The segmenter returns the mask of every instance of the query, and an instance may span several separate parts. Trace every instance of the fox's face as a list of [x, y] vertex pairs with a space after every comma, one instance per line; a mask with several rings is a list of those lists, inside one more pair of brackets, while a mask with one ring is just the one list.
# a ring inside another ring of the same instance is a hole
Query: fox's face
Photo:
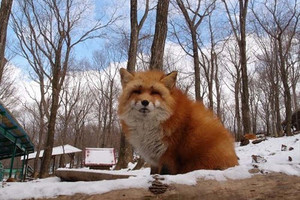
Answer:
[[173, 72], [167, 75], [162, 72], [158, 71], [151, 71], [143, 72], [131, 73], [126, 70], [122, 68], [120, 72], [123, 91], [120, 97], [119, 102], [119, 112], [120, 118], [129, 123], [131, 122], [134, 123], [138, 121], [145, 120], [153, 120], [159, 122], [161, 122], [167, 119], [171, 116], [174, 104], [174, 100], [172, 97], [171, 92], [175, 84], [176, 80], [177, 72]]

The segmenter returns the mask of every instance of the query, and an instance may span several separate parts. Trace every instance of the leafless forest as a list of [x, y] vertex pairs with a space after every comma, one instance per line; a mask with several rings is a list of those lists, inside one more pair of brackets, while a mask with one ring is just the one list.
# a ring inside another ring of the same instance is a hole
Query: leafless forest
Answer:
[[[208, 108], [213, 110], [238, 141], [244, 133], [263, 133], [269, 136], [277, 137], [293, 134], [293, 129], [300, 129], [293, 121], [292, 114], [298, 110], [300, 65], [300, 3], [296, 0], [227, 0], [160, 0], [156, 1], [144, 0], [99, 1], [85, 0], [2, 0], [0, 12], [0, 100], [12, 111], [31, 137], [37, 151], [46, 149], [40, 169], [35, 162], [35, 169], [43, 177], [47, 177], [53, 145], [71, 144], [81, 149], [88, 147], [114, 147], [119, 153], [118, 169], [124, 167], [133, 157], [133, 150], [126, 142], [121, 132], [116, 110], [120, 87], [118, 69], [124, 67], [131, 71], [149, 69], [159, 69], [169, 72], [173, 70], [179, 70], [178, 86], [194, 99], [198, 101], [203, 101]], [[20, 76], [14, 76], [17, 67], [22, 69], [21, 77], [27, 77], [25, 83], [19, 81]], [[88, 56], [80, 56], [90, 45], [97, 48]], [[23, 63], [13, 63], [16, 57], [22, 58]]]

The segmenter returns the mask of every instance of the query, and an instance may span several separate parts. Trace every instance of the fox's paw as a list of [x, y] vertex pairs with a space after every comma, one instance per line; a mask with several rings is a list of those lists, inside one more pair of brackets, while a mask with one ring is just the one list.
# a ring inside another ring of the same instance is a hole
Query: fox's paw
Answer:
[[149, 191], [153, 193], [154, 194], [162, 194], [166, 192], [169, 186], [166, 184], [164, 184], [160, 181], [158, 180], [162, 180], [164, 179], [158, 176], [156, 176], [152, 177], [156, 179], [151, 183], [153, 184], [149, 187]]

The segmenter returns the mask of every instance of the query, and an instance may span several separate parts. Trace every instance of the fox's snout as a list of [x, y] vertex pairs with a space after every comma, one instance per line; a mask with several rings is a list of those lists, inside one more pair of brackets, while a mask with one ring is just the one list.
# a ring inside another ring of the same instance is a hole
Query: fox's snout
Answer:
[[149, 101], [147, 100], [143, 100], [142, 99], [141, 104], [146, 107], [147, 106], [149, 105]]
[[138, 111], [145, 114], [146, 113], [148, 113], [154, 110], [155, 108], [155, 104], [150, 101], [149, 99], [143, 98], [142, 99], [134, 100], [135, 101], [134, 106]]

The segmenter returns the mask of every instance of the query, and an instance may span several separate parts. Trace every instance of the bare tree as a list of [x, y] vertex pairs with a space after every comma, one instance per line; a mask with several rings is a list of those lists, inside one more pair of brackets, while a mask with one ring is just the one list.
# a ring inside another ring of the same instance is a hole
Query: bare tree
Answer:
[[9, 19], [11, 12], [13, 0], [3, 0], [1, 1], [0, 14], [0, 24], [1, 22], [0, 29], [0, 85], [2, 82], [2, 78], [4, 70], [5, 65], [7, 61], [5, 58], [6, 37], [7, 33], [7, 28]]
[[281, 120], [279, 102], [280, 97], [279, 94], [280, 86], [278, 74], [278, 67], [274, 65], [274, 60], [270, 59], [269, 55], [271, 55], [270, 52], [264, 52], [264, 54], [258, 57], [260, 61], [258, 62], [256, 71], [257, 77], [256, 83], [257, 82], [256, 88], [260, 94], [259, 100], [262, 106], [262, 113], [260, 114], [263, 122], [265, 122], [266, 130], [266, 135], [276, 137], [280, 135], [282, 129], [281, 124]]
[[261, 94], [259, 90], [256, 89], [259, 88], [259, 84], [254, 77], [253, 79], [251, 75], [251, 79], [249, 81], [249, 100], [251, 117], [252, 125], [252, 133], [256, 134], [258, 129], [258, 116], [259, 102]]
[[291, 135], [292, 105], [292, 101], [289, 80], [290, 79], [289, 70], [290, 66], [287, 64], [288, 58], [289, 53], [291, 49], [292, 43], [297, 31], [300, 15], [298, 1], [294, 0], [295, 1], [276, 1], [272, 3], [265, 1], [261, 3], [262, 7], [265, 12], [258, 14], [254, 8], [255, 2], [252, 3], [251, 9], [254, 16], [257, 21], [267, 34], [273, 38], [276, 42], [277, 53], [279, 63], [280, 75], [284, 90], [285, 112], [286, 119], [285, 122], [285, 131], [287, 135]]
[[[90, 129], [88, 124], [89, 118], [88, 120], [88, 115], [92, 107], [92, 103], [90, 97], [91, 96], [88, 92], [83, 95], [83, 97], [80, 102], [76, 105], [72, 113], [73, 118], [72, 127], [73, 131], [72, 132], [72, 138], [74, 138], [74, 145], [79, 148], [84, 150], [86, 146], [87, 148], [88, 138], [88, 130]], [[77, 158], [77, 166], [83, 167], [83, 154], [79, 154], [81, 155]]]
[[131, 26], [130, 37], [130, 43], [128, 53], [128, 55], [127, 70], [131, 72], [135, 71], [136, 60], [137, 54], [138, 44], [139, 38], [139, 34], [143, 26], [148, 14], [149, 10], [149, 0], [146, 0], [145, 9], [144, 13], [139, 23], [138, 20], [137, 6], [138, 6], [137, 0], [131, 0], [130, 3], [130, 22]]
[[272, 120], [271, 121], [269, 126], [267, 123], [267, 132], [268, 134], [276, 137], [281, 135], [282, 131], [281, 120], [281, 111], [280, 107], [281, 85], [280, 79], [278, 59], [277, 52], [278, 48], [276, 47], [275, 40], [271, 37], [264, 37], [261, 30], [255, 25], [256, 42], [259, 48], [261, 53], [256, 53], [257, 63], [258, 66], [256, 72], [260, 78], [258, 82], [259, 82], [258, 87], [263, 91], [264, 95], [264, 100], [263, 106], [265, 111], [266, 117], [270, 116]]
[[16, 84], [19, 77], [12, 75], [15, 74], [19, 74], [17, 73], [16, 73], [16, 69], [12, 66], [6, 66], [4, 69], [2, 77], [2, 81], [0, 85], [0, 100], [5, 106], [11, 110], [13, 110], [19, 103], [19, 94], [18, 96], [19, 90], [18, 85]]
[[[242, 134], [242, 121], [240, 111], [240, 101], [241, 81], [241, 69], [239, 59], [237, 52], [238, 52], [238, 47], [234, 41], [228, 40], [228, 43], [226, 47], [226, 52], [229, 54], [225, 54], [223, 64], [225, 67], [226, 71], [230, 74], [231, 78], [232, 81], [233, 79], [233, 86], [228, 86], [228, 88], [233, 88], [232, 90], [234, 94], [235, 103], [234, 124], [234, 128], [235, 138], [238, 142], [241, 138]], [[232, 70], [230, 65], [227, 64], [232, 64], [234, 70]]]
[[[46, 117], [46, 113], [44, 110], [43, 102], [41, 102], [41, 100], [36, 97], [32, 96], [29, 97], [33, 100], [33, 103], [27, 104], [29, 103], [24, 103], [23, 107], [28, 116], [26, 122], [27, 125], [28, 123], [29, 118], [33, 124], [30, 126], [32, 130], [27, 132], [32, 133], [32, 137], [31, 137], [35, 145], [36, 155], [34, 160], [33, 169], [34, 169], [33, 176], [35, 178], [37, 178], [39, 174], [40, 160], [40, 153], [41, 149], [44, 144], [44, 140], [46, 128], [47, 121]], [[43, 93], [42, 98], [46, 97]], [[27, 128], [28, 130], [28, 126], [26, 126]]]
[[[188, 53], [193, 59], [195, 78], [195, 94], [196, 100], [200, 101], [202, 100], [200, 88], [201, 83], [200, 78], [200, 67], [198, 38], [198, 29], [204, 18], [210, 14], [214, 8], [215, 4], [215, 1], [209, 1], [207, 6], [206, 4], [205, 6], [206, 1], [198, 0], [196, 4], [196, 8], [192, 7], [189, 1], [188, 2], [187, 0], [185, 5], [182, 0], [176, 0], [177, 4], [179, 7], [184, 17], [190, 33], [192, 44], [192, 54]], [[180, 45], [181, 43], [178, 36], [177, 39]], [[188, 52], [185, 48], [181, 45], [186, 52]], [[201, 7], [204, 6], [204, 8]]]
[[153, 40], [151, 48], [150, 69], [155, 69], [162, 70], [163, 68], [163, 60], [165, 44], [166, 39], [167, 35], [168, 25], [168, 12], [169, 4], [170, 0], [158, 0], [157, 7], [156, 16], [155, 31]]
[[239, 15], [238, 19], [232, 17], [233, 15], [234, 17], [236, 13], [231, 13], [226, 0], [222, 0], [225, 6], [225, 7], [230, 24], [235, 38], [238, 44], [239, 50], [240, 61], [241, 69], [241, 80], [242, 92], [241, 96], [242, 112], [242, 119], [244, 131], [244, 133], [250, 133], [251, 131], [251, 125], [250, 114], [249, 101], [248, 78], [247, 60], [246, 49], [246, 20], [248, 8], [248, 0], [240, 0], [238, 1], [239, 9]]
[[297, 58], [293, 59], [294, 56], [292, 55], [297, 55], [296, 51], [295, 53], [294, 51], [293, 54], [289, 53], [289, 59], [287, 59], [291, 62], [286, 63], [289, 65], [291, 77], [291, 85], [293, 100], [293, 106], [292, 106], [295, 111], [299, 109], [298, 97], [297, 92], [297, 85], [299, 81], [300, 77], [300, 66], [298, 62], [299, 62], [299, 58], [295, 57]]
[[[48, 176], [48, 171], [51, 159], [52, 150], [54, 142], [54, 138], [57, 113], [59, 107], [60, 97], [60, 93], [68, 70], [71, 53], [75, 46], [84, 41], [102, 36], [98, 31], [111, 24], [117, 19], [113, 15], [108, 22], [103, 24], [99, 21], [91, 23], [83, 29], [81, 24], [85, 14], [88, 10], [89, 6], [88, 2], [79, 4], [74, 1], [76, 0], [59, 1], [39, 0], [40, 1], [26, 0], [24, 1], [18, 1], [18, 5], [21, 12], [13, 14], [14, 28], [21, 45], [25, 47], [24, 49], [28, 50], [27, 46], [34, 45], [39, 54], [31, 55], [33, 59], [31, 62], [36, 62], [38, 56], [42, 54], [45, 58], [45, 63], [39, 63], [40, 71], [50, 80], [51, 90], [51, 102], [49, 118], [49, 122], [47, 128], [47, 136], [45, 150], [42, 162], [40, 177], [44, 177]], [[80, 27], [81, 31], [78, 31]]]
[[[219, 117], [221, 117], [221, 92], [220, 88], [221, 88], [220, 82], [219, 71], [219, 59], [220, 55], [223, 51], [227, 41], [223, 39], [224, 35], [221, 35], [221, 38], [218, 38], [219, 33], [216, 28], [216, 22], [213, 22], [213, 12], [211, 11], [208, 15], [208, 22], [209, 38], [209, 42], [210, 46], [206, 48], [199, 48], [201, 54], [200, 58], [200, 64], [203, 68], [204, 76], [206, 79], [208, 91], [208, 97], [209, 105], [208, 107], [212, 110], [214, 110], [214, 95], [216, 100], [216, 112]], [[213, 87], [215, 84], [215, 88]]]
[[[62, 146], [64, 152], [64, 146], [67, 142], [69, 143], [74, 141], [68, 141], [68, 133], [72, 132], [72, 121], [74, 118], [74, 109], [84, 109], [77, 105], [80, 104], [80, 100], [82, 101], [82, 97], [87, 97], [85, 94], [89, 92], [84, 90], [84, 84], [82, 80], [83, 78], [81, 71], [69, 71], [67, 75], [66, 74], [66, 79], [62, 88], [60, 108], [58, 112], [58, 122], [56, 126], [58, 135], [57, 137], [59, 141], [58, 143]], [[64, 154], [61, 154], [59, 162], [59, 167], [65, 167], [65, 158]], [[87, 103], [86, 101], [86, 105], [90, 105]]]

